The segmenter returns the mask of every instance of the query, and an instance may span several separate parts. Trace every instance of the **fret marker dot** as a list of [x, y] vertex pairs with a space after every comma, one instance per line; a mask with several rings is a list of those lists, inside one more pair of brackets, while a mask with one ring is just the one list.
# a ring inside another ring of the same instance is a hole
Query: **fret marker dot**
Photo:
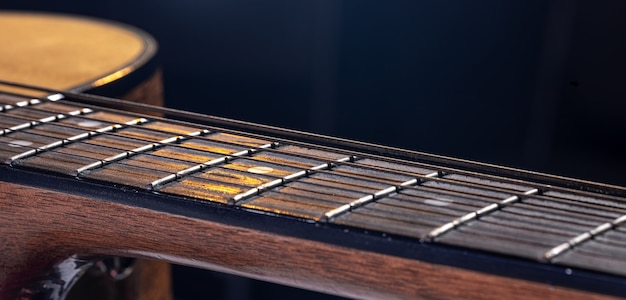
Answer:
[[447, 206], [451, 204], [452, 204], [453, 201], [448, 199], [440, 198], [438, 199], [428, 199], [424, 201], [425, 204], [435, 206]]
[[268, 167], [264, 167], [260, 166], [262, 167], [253, 167], [248, 169], [247, 171], [251, 173], [258, 174], [264, 174], [272, 172], [275, 169]]
[[103, 123], [98, 121], [90, 120], [83, 120], [85, 121], [81, 121], [77, 122], [78, 125], [84, 127], [102, 127]]
[[29, 146], [33, 144], [33, 142], [22, 140], [14, 140], [10, 142], [7, 144], [11, 147], [15, 147], [17, 148], [22, 147]]

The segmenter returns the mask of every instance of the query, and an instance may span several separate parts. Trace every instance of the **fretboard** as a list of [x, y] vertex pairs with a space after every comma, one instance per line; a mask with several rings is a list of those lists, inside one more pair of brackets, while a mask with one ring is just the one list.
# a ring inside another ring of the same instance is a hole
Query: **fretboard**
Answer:
[[35, 169], [88, 180], [116, 184], [156, 193], [172, 195], [310, 222], [326, 223], [393, 236], [400, 236], [425, 242], [439, 243], [508, 255], [544, 262], [626, 276], [626, 207], [624, 188], [610, 187], [611, 191], [585, 187], [581, 184], [552, 184], [525, 175], [511, 177], [440, 163], [441, 158], [431, 161], [415, 161], [346, 150], [196, 124], [186, 123], [89, 106], [55, 97], [34, 100], [3, 94], [0, 98], [0, 160], [15, 168]]

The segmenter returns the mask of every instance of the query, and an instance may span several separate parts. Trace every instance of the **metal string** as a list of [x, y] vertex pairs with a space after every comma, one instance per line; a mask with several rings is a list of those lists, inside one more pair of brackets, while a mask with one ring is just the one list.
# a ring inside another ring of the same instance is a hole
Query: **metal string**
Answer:
[[[391, 181], [382, 179], [375, 180], [369, 179], [370, 182], [374, 182], [386, 184], [392, 184], [395, 182]], [[328, 171], [322, 171], [322, 173], [337, 175], [336, 172]], [[359, 192], [363, 191], [358, 189], [345, 189], [347, 190], [355, 192]], [[145, 169], [155, 171], [160, 171], [157, 169], [153, 169], [141, 167], [138, 167]], [[341, 174], [343, 175], [347, 175], [344, 177], [352, 177], [359, 178], [358, 176], [351, 176], [347, 174]], [[446, 194], [446, 190], [441, 190], [443, 191], [438, 191], [440, 195], [441, 194]], [[114, 149], [117, 151], [122, 151], [122, 149], [112, 148], [114, 147], [108, 147]], [[280, 178], [278, 177], [272, 176], [270, 175], [266, 175], [266, 176], [276, 178]], [[223, 182], [221, 182], [225, 184], [232, 185], [232, 183]], [[465, 193], [464, 197], [468, 197], [470, 195], [466, 194]], [[323, 185], [317, 185], [320, 187], [326, 187]], [[368, 179], [360, 178], [366, 181], [368, 181]], [[489, 187], [485, 187], [485, 190], [488, 190]], [[280, 193], [280, 190], [276, 192]], [[137, 167], [139, 166], [135, 166], [133, 167]], [[362, 185], [361, 188], [363, 188]], [[252, 160], [254, 159], [249, 159]], [[219, 167], [222, 168], [224, 167]], [[496, 200], [498, 199], [493, 199]]]
[[[367, 169], [367, 166], [359, 165], [356, 166], [359, 167], [366, 167]], [[492, 188], [490, 185], [488, 190], [493, 190], [493, 186]], [[593, 194], [592, 195], [597, 198], [598, 196], [599, 195]], [[551, 200], [553, 201], [555, 200], [551, 198], [547, 200]], [[587, 203], [584, 201], [578, 201], [580, 202]], [[455, 181], [456, 185], [457, 184], [459, 183]], [[610, 199], [612, 200], [616, 200], [618, 199]], [[620, 199], [618, 200], [621, 200], [620, 202], [624, 200]], [[571, 192], [569, 189], [568, 192]], [[571, 199], [566, 199], [569, 200], [571, 201]], [[216, 141], [214, 142], [218, 142], [218, 143], [220, 142]], [[288, 153], [284, 153], [282, 154], [286, 154]], [[145, 128], [143, 129], [148, 129], [146, 128]], [[341, 175], [346, 175], [344, 174], [343, 174]], [[615, 198], [613, 197], [612, 197], [610, 198]]]
[[[555, 187], [549, 187], [549, 190], [596, 197], [597, 198], [604, 198], [608, 200], [619, 201], [624, 201], [624, 199], [607, 195], [589, 193], [565, 188]], [[463, 171], [463, 170], [443, 168], [439, 166], [435, 166], [427, 164], [418, 164], [413, 165], [422, 168], [429, 168], [439, 170], [443, 169], [445, 173], [451, 172], [456, 174], [480, 177], [486, 177], [481, 175], [485, 175], [479, 173]], [[484, 179], [492, 179], [507, 183], [526, 185], [533, 188], [546, 189], [546, 185], [539, 185], [534, 183], [530, 183], [518, 180], [513, 180], [506, 178], [494, 176], [488, 176]], [[381, 171], [402, 175], [411, 176], [416, 174], [404, 172], [399, 170], [392, 170], [369, 165], [363, 165], [346, 162], [341, 164], [349, 165], [352, 164], [357, 167]], [[144, 130], [157, 132], [172, 135], [173, 133], [167, 131], [144, 127], [140, 125], [128, 125], [127, 128], [140, 128]], [[144, 141], [147, 143], [153, 143], [158, 141], [142, 139], [134, 137], [130, 137], [123, 135], [123, 137], [140, 141]], [[307, 156], [303, 154], [290, 154], [291, 155], [307, 158], [311, 158], [325, 160], [329, 159], [323, 158]], [[351, 153], [342, 151], [337, 149], [331, 149], [335, 153], [340, 153], [343, 155], [351, 155]], [[267, 149], [264, 151], [272, 152], [285, 153], [276, 149]], [[53, 123], [57, 126], [65, 126], [75, 128], [74, 126], [70, 126], [60, 123]], [[209, 138], [199, 137], [197, 138], [214, 142], [218, 142]], [[170, 144], [170, 146], [177, 147], [185, 147], [179, 144]], [[96, 119], [82, 116], [81, 119], [96, 120]], [[213, 129], [213, 131], [227, 133], [220, 128], [217, 130]], [[254, 138], [263, 138], [267, 139], [269, 137], [263, 136], [254, 136]], [[29, 108], [41, 111], [46, 111], [41, 109], [36, 107]], [[115, 135], [118, 133], [112, 132], [103, 135], [111, 134]], [[112, 112], [119, 114], [119, 111], [112, 110]], [[378, 157], [370, 157], [373, 159], [381, 159]], [[200, 127], [195, 124], [189, 124], [193, 126]], [[52, 114], [56, 112], [51, 111], [47, 111]], [[218, 141], [222, 144], [227, 142]], [[235, 144], [235, 146], [243, 146], [241, 145]], [[434, 182], [438, 179], [432, 179]], [[323, 150], [327, 150], [325, 147]], [[367, 156], [365, 158], [371, 158]]]
[[[506, 167], [437, 155], [407, 150], [332, 137], [286, 129], [270, 126], [188, 112], [174, 109], [157, 107], [150, 105], [138, 103], [133, 103], [116, 99], [93, 95], [60, 91], [46, 88], [0, 80], [0, 84], [3, 84], [51, 93], [64, 94], [79, 101], [107, 105], [114, 105], [154, 112], [225, 126], [242, 128], [248, 131], [259, 131], [292, 137], [297, 140], [306, 139], [314, 141], [318, 144], [309, 144], [296, 141], [290, 141], [291, 144], [301, 143], [313, 148], [321, 149], [325, 147], [329, 149], [334, 149], [319, 145], [320, 144], [340, 145], [356, 151], [355, 153], [361, 157], [368, 156], [383, 160], [394, 159], [390, 157], [369, 154], [361, 155], [361, 151], [381, 153], [390, 156], [409, 158], [421, 161], [427, 161], [440, 163], [442, 168], [446, 166], [454, 165], [473, 170], [480, 170], [485, 173], [502, 174], [514, 178], [529, 178], [554, 184], [573, 187], [573, 191], [579, 189], [596, 192], [609, 193], [621, 196], [626, 196], [626, 188], [605, 184], [569, 178]], [[173, 120], [166, 120], [173, 123], [185, 125], [191, 123]], [[412, 164], [412, 161], [395, 160], [403, 164]], [[243, 135], [255, 135], [253, 134], [237, 131]]]
[[[440, 180], [440, 181], [464, 186], [474, 188], [489, 190], [494, 191], [507, 193], [511, 193], [511, 190], [497, 188], [492, 186], [488, 186], [478, 185], [470, 183], [460, 181], [451, 181], [446, 179], [434, 178], [429, 180], [437, 181]], [[415, 176], [416, 174], [404, 172], [393, 170], [378, 168], [374, 166], [362, 165], [355, 163], [346, 162], [345, 165], [352, 165], [355, 167], [360, 168], [371, 169], [410, 176]], [[319, 160], [323, 161], [325, 159], [316, 156], [297, 154], [293, 156], [310, 158]], [[356, 178], [365, 179], [357, 175], [339, 174], [335, 172], [329, 172], [335, 175], [340, 175], [346, 177], [352, 177]], [[388, 184], [391, 185], [398, 184], [391, 181], [381, 180], [379, 178], [378, 183]], [[135, 140], [139, 140], [144, 141], [148, 143], [152, 143], [156, 141], [154, 141], [124, 136], [124, 137]], [[134, 126], [141, 128], [145, 130], [152, 130], [152, 129], [139, 126]], [[276, 152], [283, 154], [287, 154], [291, 155], [291, 153], [287, 153], [277, 150]], [[168, 146], [172, 146], [176, 147], [181, 145], [175, 144], [168, 144]], [[547, 198], [543, 200], [555, 201], [555, 199], [551, 198]], [[151, 152], [141, 153], [147, 155], [152, 155]], [[320, 173], [325, 173], [330, 171], [320, 171]], [[110, 133], [120, 136], [123, 136], [116, 133]], [[406, 187], [412, 189], [417, 189], [414, 187]]]

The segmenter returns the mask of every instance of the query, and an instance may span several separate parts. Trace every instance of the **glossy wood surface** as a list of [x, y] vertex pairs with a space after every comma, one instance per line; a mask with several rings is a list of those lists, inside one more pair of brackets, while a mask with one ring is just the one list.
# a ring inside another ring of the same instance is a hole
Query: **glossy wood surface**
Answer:
[[[157, 105], [163, 104], [161, 71], [153, 72], [149, 70], [143, 71], [145, 65], [156, 54], [156, 42], [148, 35], [138, 30], [119, 24], [75, 16], [22, 12], [0, 12], [0, 56], [0, 79], [8, 81], [44, 87], [52, 89], [81, 91], [125, 81], [129, 74], [140, 69], [148, 76], [136, 78], [141, 81], [132, 87], [120, 89], [124, 92], [123, 98], [133, 101]], [[169, 264], [163, 262], [139, 260], [137, 270], [124, 286], [111, 286], [111, 293], [130, 293], [134, 295], [131, 299], [171, 299]], [[43, 96], [47, 93], [1, 85], [0, 90], [23, 93], [34, 96]], [[0, 229], [0, 241], [11, 244], [13, 236], [5, 236]], [[75, 297], [89, 297], [92, 286], [84, 286], [87, 294], [75, 293]], [[26, 263], [20, 272], [30, 272], [31, 263]], [[0, 284], [0, 294], [5, 293], [6, 281]], [[15, 257], [20, 254], [3, 252], [7, 256]], [[19, 260], [29, 261], [35, 257], [23, 257]], [[23, 281], [24, 287], [30, 283]]]
[[554, 299], [609, 299], [609, 297], [516, 279], [507, 278], [364, 251], [360, 251], [297, 238], [282, 236], [252, 229], [232, 226], [160, 212], [90, 199], [51, 191], [0, 182], [0, 210], [4, 212], [0, 222], [0, 233], [8, 242], [0, 246], [0, 251], [5, 254], [0, 259], [0, 279], [2, 298], [9, 299], [29, 278], [56, 261], [72, 254], [104, 254], [143, 257], [248, 276], [259, 279], [355, 298], [376, 299], [527, 299], [531, 298]]
[[[83, 90], [109, 83], [134, 71], [154, 55], [157, 44], [148, 36], [141, 32], [115, 24], [79, 17], [20, 12], [0, 12], [0, 45], [0, 79], [61, 90], [76, 89]], [[4, 86], [0, 86], [4, 90], [16, 91], [16, 89]], [[33, 92], [17, 89], [21, 92]]]
[[[315, 145], [305, 146], [271, 136], [255, 137], [209, 126], [133, 115], [120, 111], [92, 108], [88, 114], [44, 122], [0, 136], [0, 161], [9, 161], [15, 168], [28, 167], [86, 179], [120, 184], [132, 189], [183, 196], [188, 201], [217, 203], [324, 224], [334, 223], [355, 229], [412, 237], [417, 244], [421, 240], [521, 257], [543, 264], [555, 263], [567, 267], [576, 267], [624, 277], [623, 246], [626, 208], [623, 188], [615, 187], [599, 192], [584, 191], [584, 185], [579, 188], [536, 181], [526, 178], [511, 178], [428, 163], [369, 156], [365, 153], [356, 153], [337, 148], [321, 148]], [[81, 110], [83, 104], [60, 101], [7, 110], [0, 119], [0, 126], [9, 127], [52, 115]], [[115, 131], [95, 132], [112, 126], [120, 126]], [[15, 140], [33, 144], [19, 147]], [[577, 245], [566, 244], [575, 237]]]
[[[0, 182], [0, 236], [5, 243], [0, 249], [0, 296], [11, 298], [41, 272], [56, 262], [72, 255], [120, 255], [155, 259], [232, 273], [318, 291], [356, 298], [438, 298], [442, 299], [471, 298], [581, 298], [605, 297], [550, 285], [435, 264], [270, 233], [254, 227], [238, 227], [28, 187]], [[323, 213], [416, 177], [423, 176], [435, 170], [396, 165], [383, 172], [373, 169], [389, 162], [366, 159], [321, 171], [298, 182], [233, 203], [233, 197], [282, 177], [344, 157], [346, 153], [326, 152], [289, 145], [248, 157], [159, 186], [150, 186], [150, 182], [197, 164], [269, 143], [272, 140], [255, 140], [236, 135], [218, 134], [158, 148], [143, 154], [129, 153], [123, 160], [84, 173], [81, 177], [226, 204], [235, 204], [248, 209], [323, 222], [327, 222], [424, 239], [430, 229], [509, 197], [514, 193], [529, 191], [531, 187], [514, 187], [504, 193], [490, 191], [478, 195], [465, 185], [477, 183], [478, 178], [453, 174], [388, 197], [359, 210], [327, 220]], [[24, 166], [73, 175], [78, 167], [179, 134], [187, 134], [199, 128], [182, 127], [169, 123], [152, 121], [137, 127], [49, 151], [20, 162]], [[547, 249], [570, 237], [624, 214], [620, 208], [608, 215], [582, 227], [571, 226], [530, 252], [525, 248], [528, 241], [534, 242], [536, 238], [505, 241], [517, 227], [528, 225], [528, 219], [514, 222], [504, 209], [470, 227], [444, 237], [443, 242], [471, 247], [536, 259]], [[107, 60], [107, 66], [89, 63], [99, 58], [87, 57], [70, 73], [63, 64], [51, 69], [62, 72], [57, 76], [37, 70], [22, 78], [20, 71], [29, 68], [15, 67], [14, 78], [2, 78], [64, 89], [73, 87], [81, 89], [104, 83], [130, 72], [149, 50], [133, 51], [133, 42], [127, 52], [105, 47], [103, 54], [119, 53], [123, 59]], [[42, 145], [80, 133], [83, 129], [46, 124], [29, 130], [27, 134], [40, 135]], [[439, 189], [448, 190], [447, 196], [465, 194], [463, 199], [451, 201], [467, 206], [452, 213], [434, 206], [423, 206], [430, 193]], [[160, 72], [126, 95], [130, 100], [152, 99], [152, 105], [160, 102]], [[160, 270], [151, 277], [158, 283], [147, 283], [148, 291], [137, 294], [148, 298], [169, 297], [164, 265], [141, 262]], [[42, 53], [55, 53], [56, 49], [71, 49], [60, 56], [75, 56], [77, 49], [87, 52], [83, 46], [67, 47], [65, 37]], [[95, 112], [96, 120], [115, 123], [129, 121], [124, 114]], [[11, 111], [26, 122], [49, 115], [44, 111]], [[70, 20], [70, 28], [90, 28], [91, 20]], [[19, 15], [23, 19], [35, 18], [33, 24], [45, 24], [54, 17]], [[563, 214], [559, 206], [543, 209], [543, 217]], [[92, 78], [80, 69], [87, 65], [103, 72]], [[456, 236], [481, 225], [491, 224], [478, 234]], [[27, 57], [42, 57], [44, 61], [32, 65], [47, 68], [48, 56], [29, 53]], [[5, 147], [0, 156], [19, 154], [23, 149]], [[252, 169], [269, 166], [272, 172], [261, 175]], [[31, 27], [31, 33], [64, 26]], [[484, 180], [480, 183], [499, 190], [504, 187]], [[567, 211], [568, 223], [576, 223], [577, 216]], [[548, 193], [531, 200], [543, 205]], [[42, 84], [36, 80], [46, 77], [60, 80]], [[556, 197], [547, 202], [574, 202]], [[121, 41], [133, 35], [111, 35]], [[590, 206], [584, 200], [572, 206]], [[542, 240], [548, 236], [541, 231], [537, 231]], [[595, 262], [588, 259], [584, 269]], [[613, 273], [621, 274], [619, 268], [613, 268]], [[489, 235], [477, 239], [483, 232]]]

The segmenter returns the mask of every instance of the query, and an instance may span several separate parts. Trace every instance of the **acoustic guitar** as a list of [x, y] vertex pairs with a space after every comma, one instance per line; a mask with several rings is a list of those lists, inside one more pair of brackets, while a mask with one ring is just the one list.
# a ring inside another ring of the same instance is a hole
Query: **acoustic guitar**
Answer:
[[[66, 17], [1, 13], [1, 28], [17, 28], [16, 23], [46, 24], [34, 31], [58, 31], [63, 36], [93, 25], [95, 32], [84, 36], [101, 38], [108, 33], [137, 41], [135, 50], [119, 49], [135, 42], [99, 41], [109, 47], [104, 54], [114, 56], [127, 50], [130, 54], [91, 73], [60, 82], [71, 62], [51, 67], [32, 62], [39, 57], [51, 65], [63, 58], [45, 46], [40, 54], [12, 60], [26, 51], [0, 55], [3, 80], [20, 81], [20, 85], [5, 82], [0, 100], [0, 183], [0, 296], [4, 299], [63, 298], [86, 268], [102, 263], [101, 257], [131, 257], [199, 267], [352, 298], [373, 299], [526, 299], [530, 298], [607, 299], [626, 296], [626, 226], [626, 188], [289, 130], [78, 93], [87, 88], [116, 82], [145, 62], [154, 51], [154, 43], [142, 32], [96, 21]], [[170, 297], [159, 288], [168, 284], [150, 278], [162, 273], [139, 267], [129, 270], [148, 278], [142, 291], [158, 291], [148, 298]], [[51, 32], [40, 35], [16, 30], [27, 45], [51, 43]], [[92, 66], [105, 58], [86, 58], [79, 66]], [[113, 277], [122, 275], [128, 268], [113, 266]], [[70, 56], [90, 55], [88, 46]], [[11, 61], [19, 61], [13, 71], [3, 72]], [[61, 33], [61, 23], [73, 23]], [[37, 66], [46, 69], [27, 74]], [[74, 41], [83, 38], [61, 38]]]
[[[0, 48], [0, 78], [10, 81], [33, 84], [68, 91], [88, 91], [123, 97], [132, 101], [162, 105], [161, 75], [153, 58], [156, 52], [157, 45], [153, 38], [141, 31], [125, 25], [73, 16], [40, 14], [21, 12], [0, 12], [0, 40], [4, 46]], [[94, 275], [90, 274], [78, 276], [68, 282], [73, 284], [76, 278], [81, 277], [81, 283], [73, 289], [70, 299], [78, 299], [88, 297], [92, 299], [122, 299], [121, 295], [128, 295], [124, 299], [155, 299], [155, 295], [165, 298], [170, 297], [169, 272], [169, 264], [154, 261], [134, 260], [133, 265], [135, 273], [124, 280], [114, 280], [98, 272]], [[33, 97], [48, 96], [46, 92], [7, 85], [0, 85], [0, 89], [6, 98], [8, 93], [21, 93]], [[11, 285], [11, 281], [0, 283], [0, 299], [13, 298], [6, 295], [6, 288]], [[9, 272], [8, 265], [0, 265], [0, 278]], [[19, 286], [21, 281], [29, 279], [18, 277], [19, 281], [13, 283]], [[64, 290], [57, 294], [64, 295], [68, 292]], [[36, 298], [46, 298], [40, 293]], [[97, 261], [90, 261], [87, 265], [91, 265]], [[28, 289], [26, 284], [20, 288]], [[92, 270], [80, 270], [87, 273]], [[3, 236], [3, 241], [10, 237]]]

